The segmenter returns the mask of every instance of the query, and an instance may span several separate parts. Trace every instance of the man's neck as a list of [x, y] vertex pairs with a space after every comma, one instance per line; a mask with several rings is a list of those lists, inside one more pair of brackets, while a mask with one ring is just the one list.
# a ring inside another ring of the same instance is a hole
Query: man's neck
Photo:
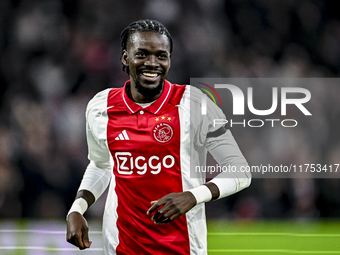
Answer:
[[156, 101], [161, 95], [163, 91], [164, 87], [164, 82], [162, 88], [159, 94], [158, 94], [151, 98], [147, 97], [146, 97], [142, 94], [136, 89], [131, 89], [131, 86], [135, 86], [135, 85], [130, 79], [130, 83], [128, 87], [127, 85], [126, 91], [127, 90], [126, 92], [129, 98], [133, 101], [137, 103], [148, 103]]

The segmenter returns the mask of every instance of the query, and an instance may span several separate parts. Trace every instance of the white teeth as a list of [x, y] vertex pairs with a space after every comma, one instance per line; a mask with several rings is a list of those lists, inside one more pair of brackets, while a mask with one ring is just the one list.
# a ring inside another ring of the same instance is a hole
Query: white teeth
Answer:
[[144, 76], [151, 77], [155, 77], [159, 75], [156, 73], [143, 73]]

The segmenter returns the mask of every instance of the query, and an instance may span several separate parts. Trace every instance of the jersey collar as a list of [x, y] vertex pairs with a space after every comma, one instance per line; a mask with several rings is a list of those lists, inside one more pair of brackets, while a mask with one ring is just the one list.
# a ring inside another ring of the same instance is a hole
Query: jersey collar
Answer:
[[140, 110], [148, 111], [154, 114], [156, 114], [160, 112], [162, 108], [166, 105], [170, 98], [171, 91], [173, 86], [171, 83], [166, 80], [164, 82], [164, 87], [161, 96], [153, 103], [147, 107], [144, 108], [137, 104], [128, 97], [126, 93], [126, 87], [131, 85], [130, 84], [130, 80], [128, 80], [125, 84], [122, 93], [123, 102], [126, 107], [128, 112], [132, 114], [139, 111]]

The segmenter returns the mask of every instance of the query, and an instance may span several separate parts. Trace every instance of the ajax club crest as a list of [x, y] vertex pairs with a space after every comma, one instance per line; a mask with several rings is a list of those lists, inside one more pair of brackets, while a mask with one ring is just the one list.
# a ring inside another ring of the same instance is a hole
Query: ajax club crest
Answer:
[[163, 122], [156, 125], [153, 130], [153, 135], [156, 140], [157, 141], [161, 143], [165, 143], [170, 141], [172, 139], [173, 135], [173, 131], [172, 127], [168, 124]]

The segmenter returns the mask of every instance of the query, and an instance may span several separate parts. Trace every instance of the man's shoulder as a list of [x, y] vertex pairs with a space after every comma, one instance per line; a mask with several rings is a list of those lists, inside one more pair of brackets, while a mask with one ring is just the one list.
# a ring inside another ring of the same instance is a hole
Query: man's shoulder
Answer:
[[183, 84], [185, 85], [175, 84], [171, 83], [172, 87], [172, 92], [171, 92], [172, 94], [177, 93], [183, 93], [183, 91], [185, 91], [188, 85]]
[[94, 95], [91, 100], [89, 102], [87, 108], [90, 109], [94, 107], [99, 104], [102, 104], [104, 100], [105, 101], [107, 102], [107, 97], [111, 89], [110, 88], [103, 90]]
[[176, 105], [180, 103], [182, 101], [183, 103], [183, 100], [186, 101], [196, 104], [200, 105], [202, 101], [202, 96], [204, 96], [204, 93], [199, 89], [194, 86], [190, 85], [186, 85], [172, 84], [173, 88], [172, 91], [172, 95], [170, 101], [172, 103]]
[[96, 94], [88, 103], [86, 110], [86, 115], [90, 114], [88, 113], [94, 114], [102, 112], [106, 110], [108, 106], [108, 101], [109, 97], [113, 97], [119, 95], [120, 91], [121, 93], [122, 88], [108, 88], [106, 89], [101, 91]]
[[185, 90], [181, 98], [181, 103], [180, 103], [183, 107], [187, 107], [192, 113], [195, 112], [200, 113], [202, 110], [202, 108], [206, 110], [208, 115], [215, 115], [216, 111], [218, 114], [222, 113], [221, 109], [208, 97], [202, 91], [202, 90], [194, 86], [190, 85], [185, 85]]
[[108, 88], [101, 91], [96, 94], [95, 95], [90, 101], [90, 102], [93, 101], [107, 99], [109, 95], [112, 96], [114, 96], [118, 94], [122, 91], [123, 87], [119, 87], [121, 88]]
[[191, 85], [180, 85], [174, 84], [174, 85], [177, 90], [183, 90], [183, 99], [186, 99], [191, 101], [192, 102], [200, 103], [201, 101], [201, 99], [204, 94], [201, 90]]
[[182, 98], [185, 93], [187, 85], [171, 84], [171, 94], [169, 102], [172, 104], [177, 105], [179, 104]]

